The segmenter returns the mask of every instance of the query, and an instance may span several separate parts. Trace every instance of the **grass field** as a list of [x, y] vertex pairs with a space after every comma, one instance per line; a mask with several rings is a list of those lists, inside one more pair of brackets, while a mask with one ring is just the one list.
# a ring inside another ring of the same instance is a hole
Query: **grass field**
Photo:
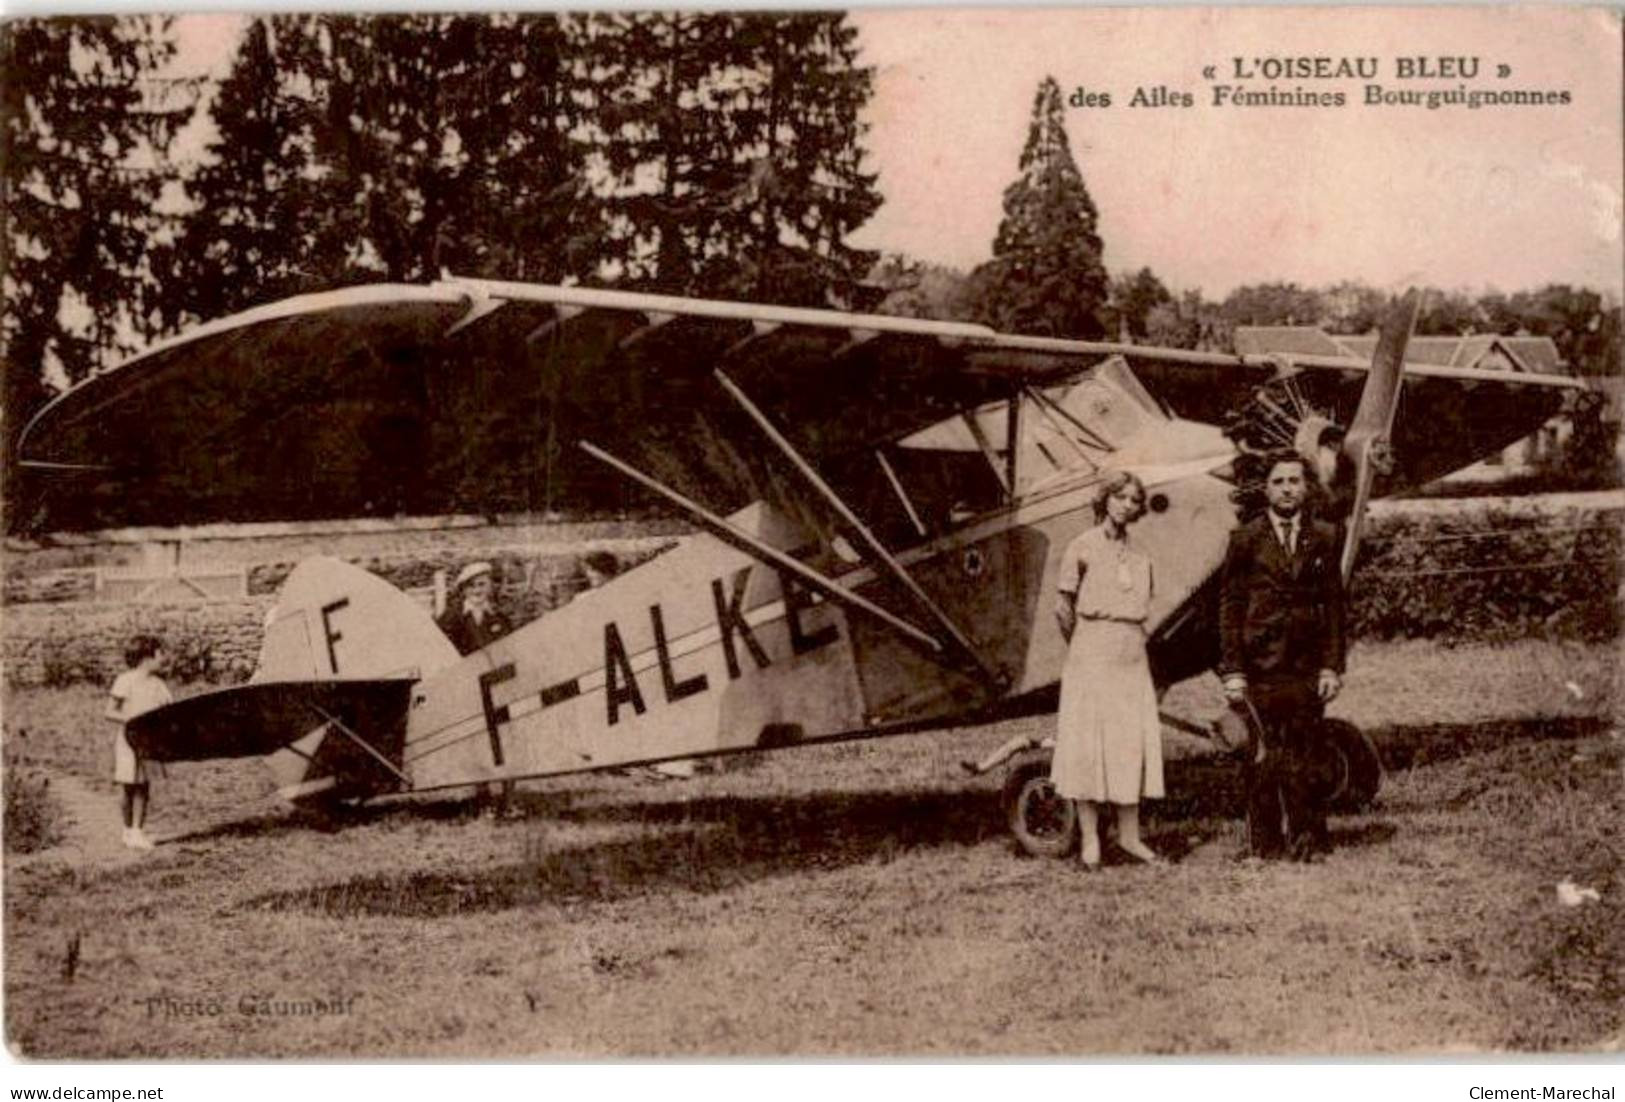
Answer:
[[[347, 1057], [1385, 1053], [1591, 1050], [1620, 1043], [1625, 989], [1625, 893], [1619, 825], [1625, 818], [1625, 737], [1619, 732], [1617, 649], [1529, 642], [1498, 649], [1396, 644], [1356, 648], [1346, 693], [1333, 709], [1374, 733], [1390, 770], [1376, 808], [1332, 821], [1337, 853], [1317, 867], [1237, 865], [1239, 773], [1197, 740], [1170, 735], [1169, 799], [1151, 807], [1150, 841], [1177, 861], [1162, 869], [1115, 866], [1088, 877], [1069, 864], [1016, 857], [1002, 826], [997, 776], [966, 779], [956, 765], [1020, 729], [1044, 733], [1051, 719], [777, 753], [691, 782], [590, 776], [525, 786], [520, 821], [478, 820], [454, 794], [377, 806], [339, 828], [283, 812], [254, 764], [178, 767], [156, 785], [152, 831], [170, 839], [145, 858], [96, 859], [82, 844], [6, 861], [6, 1036], [26, 1057]], [[97, 692], [23, 690], [7, 699], [7, 728], [21, 761], [112, 802]], [[1204, 680], [1175, 688], [1168, 707], [1199, 720], [1217, 713], [1217, 687]], [[1566, 907], [1556, 889], [1565, 879], [1601, 897]]]

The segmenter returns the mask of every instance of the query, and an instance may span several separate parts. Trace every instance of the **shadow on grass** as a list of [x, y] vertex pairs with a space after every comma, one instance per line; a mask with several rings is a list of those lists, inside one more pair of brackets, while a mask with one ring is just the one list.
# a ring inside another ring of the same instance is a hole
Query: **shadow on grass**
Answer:
[[1364, 821], [1346, 828], [1341, 828], [1334, 825], [1329, 831], [1331, 843], [1334, 849], [1359, 849], [1381, 846], [1390, 843], [1398, 833], [1398, 829], [1393, 823], [1384, 821]]
[[[462, 787], [432, 793], [329, 808], [282, 807], [276, 812], [217, 823], [172, 836], [168, 841], [192, 843], [234, 839], [276, 839], [304, 832], [335, 834], [363, 826], [413, 822], [448, 823], [466, 822], [479, 817], [482, 806]], [[569, 818], [571, 807], [583, 798], [598, 794], [594, 790], [518, 794], [512, 799], [518, 818]]]
[[1403, 725], [1372, 729], [1370, 733], [1377, 746], [1385, 769], [1393, 772], [1441, 763], [1522, 743], [1546, 740], [1574, 740], [1597, 736], [1609, 728], [1608, 717], [1588, 716], [1496, 720], [1456, 724]]
[[940, 793], [815, 793], [792, 797], [707, 798], [681, 802], [631, 804], [600, 809], [645, 826], [638, 837], [554, 851], [539, 846], [521, 862], [465, 872], [403, 872], [364, 876], [308, 889], [269, 893], [244, 902], [241, 909], [316, 913], [329, 917], [368, 915], [428, 917], [496, 911], [542, 903], [612, 900], [672, 889], [713, 892], [796, 872], [889, 862], [910, 849], [976, 845], [1003, 833], [996, 791]]
[[[527, 821], [621, 825], [639, 833], [634, 837], [551, 851], [538, 841], [519, 863], [457, 872], [403, 870], [255, 897], [241, 905], [247, 909], [314, 913], [332, 917], [375, 915], [426, 917], [496, 911], [547, 902], [612, 900], [672, 889], [709, 893], [799, 871], [886, 862], [911, 849], [976, 846], [1006, 836], [1001, 794], [992, 786], [960, 790], [897, 792], [815, 792], [783, 796], [721, 795], [653, 799], [654, 793], [604, 791], [520, 793], [514, 803]], [[1575, 739], [1595, 734], [1607, 726], [1603, 719], [1554, 719], [1386, 728], [1373, 733], [1389, 771], [1449, 761], [1528, 740]], [[1155, 804], [1152, 841], [1176, 861], [1192, 844], [1185, 835], [1240, 817], [1245, 783], [1237, 758], [1214, 755], [1167, 763], [1168, 798]], [[403, 800], [355, 810], [349, 822], [369, 824], [399, 820], [455, 821], [471, 817], [471, 800]], [[312, 825], [299, 817], [231, 823], [192, 837], [265, 837]], [[1362, 822], [1334, 832], [1334, 845], [1359, 847], [1385, 844], [1397, 833], [1391, 823]]]

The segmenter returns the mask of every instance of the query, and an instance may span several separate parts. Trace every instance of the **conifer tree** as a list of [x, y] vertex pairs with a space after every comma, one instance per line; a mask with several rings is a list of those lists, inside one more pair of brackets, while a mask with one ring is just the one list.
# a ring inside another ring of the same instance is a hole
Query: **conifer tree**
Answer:
[[1108, 296], [1108, 276], [1102, 261], [1102, 242], [1097, 229], [1098, 214], [1071, 151], [1065, 129], [1063, 100], [1056, 80], [1047, 76], [1037, 91], [1029, 133], [1019, 162], [1020, 176], [1004, 191], [1004, 215], [993, 245], [993, 259], [974, 274], [982, 289], [981, 314], [987, 322], [1005, 331], [1077, 338], [1096, 338], [1103, 333], [1101, 314]]
[[[156, 330], [156, 284], [149, 266], [151, 243], [165, 223], [158, 204], [173, 176], [163, 155], [193, 109], [191, 86], [159, 79], [158, 72], [173, 54], [169, 19], [151, 16], [11, 20], [0, 31], [0, 174], [5, 230], [0, 235], [0, 340], [4, 346], [4, 443], [8, 460], [14, 460], [18, 432], [56, 386], [77, 381], [115, 361]], [[7, 491], [7, 525], [25, 524], [32, 511], [15, 467]]]
[[426, 281], [445, 273], [550, 281], [593, 269], [596, 222], [582, 170], [584, 152], [571, 137], [580, 109], [574, 85], [580, 78], [565, 23], [553, 15], [424, 15], [373, 17], [329, 14], [276, 16], [254, 20], [216, 105], [213, 163], [198, 173], [191, 190], [196, 206], [179, 249], [191, 314], [207, 318], [304, 290], [377, 280]]
[[613, 275], [634, 285], [674, 292], [823, 305], [853, 288], [873, 263], [873, 255], [847, 246], [845, 238], [879, 207], [873, 175], [862, 172], [862, 108], [872, 91], [872, 72], [857, 65], [856, 33], [841, 14], [611, 13], [593, 20], [589, 56], [600, 81], [594, 98], [595, 140], [613, 184], [606, 203], [612, 236]]
[[192, 206], [167, 266], [170, 320], [209, 320], [260, 303], [329, 285], [341, 276], [343, 259], [320, 247], [317, 162], [314, 148], [316, 104], [311, 95], [294, 93], [283, 76], [306, 67], [315, 45], [313, 20], [306, 16], [256, 17], [248, 26], [232, 68], [216, 95], [211, 112], [217, 135], [207, 148], [208, 159], [187, 184]]
[[872, 91], [872, 72], [856, 65], [856, 32], [841, 15], [822, 13], [741, 15], [735, 34], [754, 75], [729, 117], [729, 146], [721, 152], [749, 171], [745, 181], [726, 194], [733, 275], [731, 285], [713, 259], [711, 283], [740, 296], [766, 301], [817, 304], [850, 304], [855, 284], [867, 275], [877, 254], [850, 248], [844, 240], [880, 207], [874, 175], [862, 172], [864, 126], [859, 116]]

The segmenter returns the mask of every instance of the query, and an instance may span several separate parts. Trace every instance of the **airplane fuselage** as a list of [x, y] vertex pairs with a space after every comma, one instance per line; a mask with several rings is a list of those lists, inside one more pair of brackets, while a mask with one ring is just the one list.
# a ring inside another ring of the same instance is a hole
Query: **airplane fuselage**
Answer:
[[[1066, 543], [1096, 523], [1092, 507], [1097, 475], [1039, 494], [900, 555], [899, 559], [963, 632], [998, 678], [991, 682], [950, 652], [934, 652], [878, 623], [811, 593], [798, 580], [708, 536], [699, 536], [420, 682], [408, 718], [403, 769], [417, 788], [573, 772], [626, 764], [884, 733], [899, 726], [947, 717], [1051, 685], [1059, 678], [1065, 648], [1053, 619], [1056, 571]], [[1153, 560], [1157, 583], [1149, 630], [1174, 613], [1219, 564], [1234, 516], [1226, 483], [1205, 473], [1150, 486], [1154, 509], [1133, 529], [1132, 538]], [[884, 574], [863, 565], [838, 576], [844, 585], [922, 623], [924, 619]], [[760, 504], [734, 519], [766, 541], [789, 551], [804, 537]]]

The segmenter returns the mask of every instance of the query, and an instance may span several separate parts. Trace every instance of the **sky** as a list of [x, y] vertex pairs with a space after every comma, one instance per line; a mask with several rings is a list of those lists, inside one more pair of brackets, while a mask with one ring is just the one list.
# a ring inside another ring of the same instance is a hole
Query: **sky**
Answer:
[[[1414, 283], [1477, 292], [1569, 281], [1619, 295], [1625, 282], [1621, 195], [1625, 192], [1619, 15], [1610, 11], [1555, 8], [1247, 8], [854, 10], [863, 63], [876, 68], [866, 145], [885, 203], [851, 243], [967, 269], [989, 258], [1004, 187], [1015, 177], [1038, 83], [1052, 74], [1064, 90], [1110, 95], [1112, 106], [1068, 108], [1069, 141], [1097, 207], [1107, 266], [1113, 273], [1149, 267], [1169, 286], [1219, 297], [1240, 284], [1279, 280], [1317, 287], [1350, 278], [1392, 292]], [[1566, 106], [1365, 106], [1365, 85], [1394, 89], [1567, 90]], [[225, 74], [242, 17], [190, 15], [179, 20], [183, 51], [177, 69]], [[1343, 108], [1213, 106], [1216, 85], [1345, 94]], [[1376, 78], [1263, 78], [1264, 59], [1375, 58]], [[1477, 58], [1475, 79], [1397, 79], [1400, 58]], [[1135, 89], [1189, 92], [1191, 107], [1131, 107]]]

